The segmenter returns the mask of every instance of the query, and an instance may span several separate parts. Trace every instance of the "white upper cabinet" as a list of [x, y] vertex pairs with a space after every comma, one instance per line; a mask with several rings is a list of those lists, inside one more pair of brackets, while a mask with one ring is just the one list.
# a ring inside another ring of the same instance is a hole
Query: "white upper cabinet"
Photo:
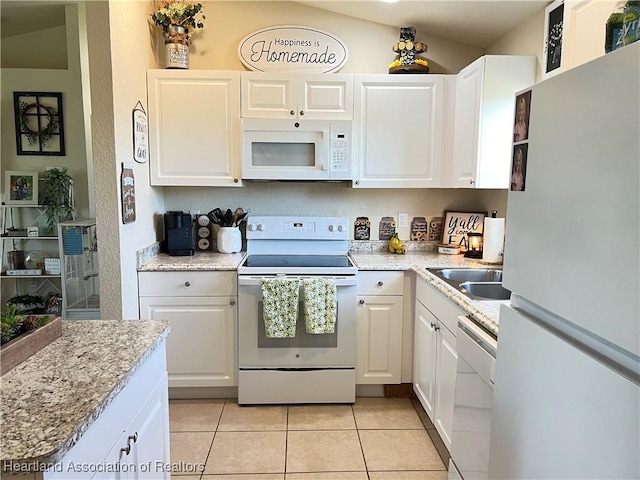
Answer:
[[457, 77], [454, 133], [453, 138], [453, 174], [449, 186], [477, 188], [507, 189], [509, 185], [515, 104], [515, 93], [535, 83], [536, 56], [497, 56], [491, 55], [480, 58], [462, 70]]
[[349, 119], [353, 118], [353, 75], [345, 74], [301, 74], [246, 72], [242, 72], [242, 85], [241, 104], [243, 118], [326, 119], [334, 120]]
[[418, 188], [440, 186], [440, 173], [442, 138], [442, 124], [445, 77], [440, 75], [377, 75], [355, 75], [354, 122], [354, 158], [355, 174], [354, 187]]
[[565, 0], [564, 10], [562, 50], [564, 69], [572, 68], [583, 64], [605, 54], [605, 25], [610, 15], [616, 10], [616, 6], [622, 2], [615, 0]]
[[151, 184], [161, 186], [240, 186], [240, 71], [165, 70], [149, 70], [147, 74], [148, 95]]

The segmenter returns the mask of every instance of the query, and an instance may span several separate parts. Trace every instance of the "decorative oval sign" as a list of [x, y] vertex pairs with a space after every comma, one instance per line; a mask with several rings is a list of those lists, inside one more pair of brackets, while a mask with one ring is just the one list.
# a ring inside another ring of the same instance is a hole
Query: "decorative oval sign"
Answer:
[[238, 47], [238, 54], [240, 59], [245, 66], [252, 70], [267, 72], [272, 71], [295, 71], [311, 73], [328, 73], [337, 71], [345, 64], [348, 58], [347, 46], [334, 36], [328, 33], [307, 27], [297, 26], [273, 26], [250, 34], [241, 41]]

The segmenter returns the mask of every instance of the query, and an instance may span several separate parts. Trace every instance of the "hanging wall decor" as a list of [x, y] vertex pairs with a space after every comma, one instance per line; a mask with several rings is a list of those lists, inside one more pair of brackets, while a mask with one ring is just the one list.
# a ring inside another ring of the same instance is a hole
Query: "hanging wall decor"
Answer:
[[65, 156], [65, 150], [63, 118], [62, 93], [26, 92], [14, 92], [14, 107], [17, 155], [46, 155]]
[[121, 186], [122, 219], [124, 225], [125, 224], [135, 222], [136, 218], [135, 191], [135, 182], [133, 168], [133, 164], [122, 163]]
[[133, 126], [133, 157], [136, 162], [141, 163], [146, 163], [148, 156], [148, 127], [147, 116], [142, 104], [138, 101], [133, 110], [132, 116]]

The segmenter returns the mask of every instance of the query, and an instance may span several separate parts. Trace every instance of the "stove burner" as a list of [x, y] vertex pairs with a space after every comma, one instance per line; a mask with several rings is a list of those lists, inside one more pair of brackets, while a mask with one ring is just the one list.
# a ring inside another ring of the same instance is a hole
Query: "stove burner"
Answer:
[[249, 255], [245, 263], [247, 267], [266, 267], [271, 268], [306, 267], [349, 267], [350, 263], [346, 255], [288, 255], [270, 254], [268, 255]]

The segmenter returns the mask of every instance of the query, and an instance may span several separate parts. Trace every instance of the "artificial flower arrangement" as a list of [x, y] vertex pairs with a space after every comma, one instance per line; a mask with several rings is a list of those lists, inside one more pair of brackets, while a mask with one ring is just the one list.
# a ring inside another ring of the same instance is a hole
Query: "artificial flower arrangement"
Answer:
[[205, 27], [203, 22], [206, 18], [202, 12], [202, 4], [178, 0], [165, 0], [159, 3], [161, 5], [156, 12], [152, 13], [151, 17], [155, 24], [162, 27], [164, 33], [167, 34], [170, 26], [180, 26], [187, 29], [187, 35], [190, 28], [195, 29]]

